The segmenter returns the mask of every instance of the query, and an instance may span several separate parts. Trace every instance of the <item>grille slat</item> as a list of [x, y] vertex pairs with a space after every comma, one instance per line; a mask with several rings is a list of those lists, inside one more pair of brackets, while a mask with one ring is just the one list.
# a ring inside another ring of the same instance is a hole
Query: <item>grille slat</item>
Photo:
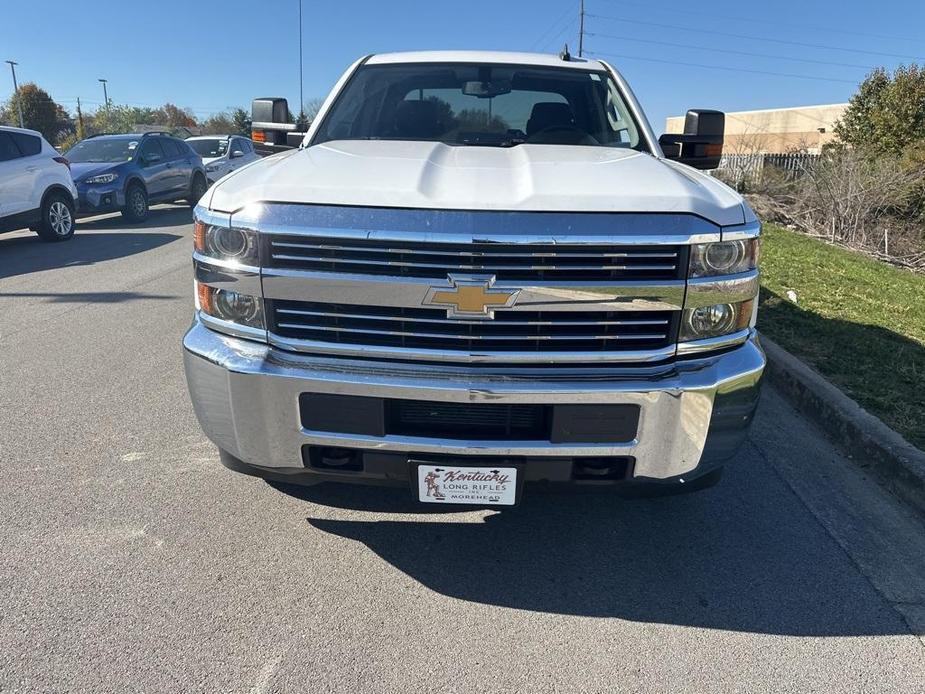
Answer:
[[445, 279], [448, 274], [469, 272], [494, 275], [497, 280], [681, 280], [687, 252], [680, 246], [644, 246], [601, 244], [511, 243], [492, 243], [478, 242], [466, 244], [431, 241], [397, 241], [270, 234], [265, 237], [265, 258], [268, 267], [316, 271]]
[[[622, 335], [599, 335], [595, 334], [581, 335], [507, 335], [502, 338], [489, 335], [459, 335], [444, 333], [409, 332], [394, 330], [383, 330], [326, 326], [324, 330], [337, 332], [358, 333], [378, 335], [388, 335], [427, 338], [436, 338], [470, 340], [496, 340], [500, 339], [509, 340], [661, 340], [668, 336], [664, 333], [656, 334]], [[277, 323], [278, 327], [285, 330], [316, 330], [319, 328], [312, 326], [305, 326], [289, 323]]]
[[347, 345], [364, 345], [459, 351], [614, 352], [665, 347], [672, 342], [676, 327], [676, 313], [670, 311], [596, 312], [498, 312], [495, 320], [447, 320], [445, 309], [364, 306], [276, 300], [268, 300], [271, 332], [283, 338]]
[[[666, 319], [650, 319], [638, 320], [630, 319], [594, 321], [590, 320], [579, 321], [557, 320], [536, 320], [522, 321], [501, 319], [500, 323], [507, 325], [554, 326], [586, 326], [591, 327], [605, 325], [626, 325], [667, 326], [670, 321]], [[394, 317], [387, 316], [340, 313], [334, 313], [326, 311], [311, 311], [288, 309], [277, 309], [277, 314], [304, 316], [334, 317], [363, 320], [376, 320], [387, 321], [394, 320]], [[466, 321], [455, 319], [440, 319], [403, 316], [402, 321], [451, 325], [469, 324]]]
[[[427, 268], [444, 269], [448, 266], [444, 263], [432, 263], [368, 260], [340, 258], [339, 259], [307, 256], [294, 256], [279, 254], [272, 254], [272, 260], [296, 261], [310, 263], [333, 264], [345, 266], [355, 265], [366, 266], [385, 266], [401, 268]], [[500, 264], [482, 265], [459, 263], [452, 270], [456, 272], [475, 271], [496, 274], [500, 271], [514, 270], [561, 271], [564, 267], [560, 265], [504, 265]], [[618, 265], [597, 264], [593, 265], [569, 265], [567, 269], [575, 271], [598, 271], [605, 270], [640, 271], [672, 271], [676, 269], [675, 264], [647, 265]]]
[[[386, 245], [382, 250], [393, 253], [416, 255], [426, 255], [466, 257], [492, 257], [499, 254], [491, 252], [465, 251], [427, 250], [404, 248], [398, 248]], [[271, 242], [273, 248], [289, 248], [331, 251], [356, 251], [365, 249], [352, 246], [341, 246], [322, 243], [312, 244], [275, 241]], [[602, 258], [602, 253], [575, 253], [563, 251], [550, 252], [515, 251], [504, 255], [529, 258], [541, 257], [566, 258]], [[616, 251], [603, 253], [607, 257], [662, 258], [677, 258], [677, 252], [635, 252], [631, 253]]]

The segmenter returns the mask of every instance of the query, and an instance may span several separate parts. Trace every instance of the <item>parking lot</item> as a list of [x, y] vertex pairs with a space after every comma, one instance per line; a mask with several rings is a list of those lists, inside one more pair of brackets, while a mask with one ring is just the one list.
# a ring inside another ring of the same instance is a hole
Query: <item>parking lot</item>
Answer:
[[188, 206], [158, 206], [142, 227], [127, 228], [119, 215], [83, 220], [70, 243], [44, 245], [28, 231], [0, 236], [0, 485], [0, 691], [447, 692], [774, 691], [920, 691], [925, 677], [925, 536], [923, 525], [799, 417], [773, 390], [767, 389], [749, 442], [718, 487], [698, 494], [649, 500], [623, 500], [611, 495], [526, 493], [522, 506], [501, 512], [432, 513], [415, 505], [402, 489], [275, 486], [225, 470], [195, 421], [186, 390], [179, 344], [192, 313], [191, 216]]

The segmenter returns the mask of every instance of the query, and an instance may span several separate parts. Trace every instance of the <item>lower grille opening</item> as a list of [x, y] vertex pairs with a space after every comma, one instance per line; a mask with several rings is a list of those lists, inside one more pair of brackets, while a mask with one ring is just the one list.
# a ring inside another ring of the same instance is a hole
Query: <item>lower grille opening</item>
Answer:
[[[511, 404], [409, 400], [312, 393], [302, 393], [299, 399], [301, 424], [309, 431], [377, 437], [392, 435], [466, 441], [547, 441], [558, 444], [571, 443], [626, 443], [636, 438], [641, 408], [633, 404], [613, 404], [551, 405], [535, 403]], [[336, 466], [335, 455], [329, 466]]]
[[475, 438], [490, 440], [549, 440], [549, 406], [526, 404], [522, 405], [453, 403], [401, 400], [389, 400], [387, 404], [387, 432], [400, 435], [458, 439]]

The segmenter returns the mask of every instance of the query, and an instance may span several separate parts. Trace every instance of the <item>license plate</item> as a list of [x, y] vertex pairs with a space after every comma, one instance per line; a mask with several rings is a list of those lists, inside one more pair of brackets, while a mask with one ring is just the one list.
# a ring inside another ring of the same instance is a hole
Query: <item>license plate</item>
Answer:
[[440, 504], [511, 505], [516, 504], [517, 468], [487, 466], [483, 467], [419, 464], [417, 468], [418, 497], [421, 502]]

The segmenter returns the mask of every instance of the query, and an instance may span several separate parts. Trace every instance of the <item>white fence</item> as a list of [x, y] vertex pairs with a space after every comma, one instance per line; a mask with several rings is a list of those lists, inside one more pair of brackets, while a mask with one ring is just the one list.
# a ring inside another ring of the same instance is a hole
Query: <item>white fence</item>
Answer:
[[779, 154], [759, 153], [755, 154], [723, 154], [717, 172], [723, 179], [731, 182], [738, 187], [742, 184], [759, 182], [766, 172], [772, 171], [783, 172], [787, 178], [796, 178], [812, 168], [819, 159], [819, 155], [807, 153]]

